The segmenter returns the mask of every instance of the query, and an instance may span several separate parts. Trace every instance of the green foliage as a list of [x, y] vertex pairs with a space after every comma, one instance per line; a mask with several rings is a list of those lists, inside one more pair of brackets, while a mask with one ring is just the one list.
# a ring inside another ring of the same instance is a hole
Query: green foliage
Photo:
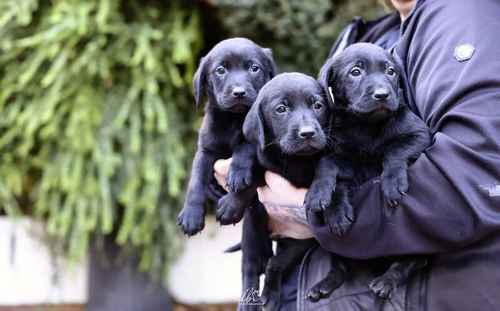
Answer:
[[163, 273], [177, 251], [180, 241], [175, 223], [187, 168], [191, 160], [194, 135], [190, 83], [202, 43], [197, 9], [179, 1], [75, 0], [1, 0], [0, 5], [0, 139], [0, 207], [12, 215], [27, 213], [46, 220], [48, 232], [57, 237], [65, 237], [67, 254], [75, 259], [85, 254], [91, 234], [109, 234], [115, 231], [119, 245], [133, 246], [141, 250], [141, 268]]
[[382, 13], [381, 6], [378, 5], [376, 0], [362, 0], [355, 1], [345, 0], [210, 0], [219, 10], [219, 19], [230, 36], [243, 36], [251, 38], [260, 44], [273, 49], [274, 55], [280, 66], [280, 71], [300, 71], [316, 76], [330, 49], [342, 29], [351, 21], [354, 16], [360, 15], [366, 18], [372, 18]]
[[[0, 210], [14, 216], [29, 215], [45, 221], [49, 233], [63, 241], [65, 250], [70, 258], [78, 259], [86, 252], [89, 241], [93, 236], [114, 234], [119, 244], [140, 251], [142, 268], [161, 277], [179, 249], [181, 240], [174, 221], [181, 205], [188, 167], [192, 159], [197, 117], [194, 113], [190, 83], [202, 47], [208, 50], [215, 41], [231, 36], [247, 36], [265, 46], [271, 47], [282, 71], [298, 70], [315, 75], [340, 31], [355, 14], [370, 17], [381, 12], [375, 0], [360, 1], [336, 0], [207, 0], [203, 1], [161, 0], [132, 1], [121, 0], [0, 0], [0, 142]], [[200, 2], [206, 10], [199, 14]], [[207, 28], [202, 32], [200, 18]], [[211, 43], [203, 47], [205, 38]]]

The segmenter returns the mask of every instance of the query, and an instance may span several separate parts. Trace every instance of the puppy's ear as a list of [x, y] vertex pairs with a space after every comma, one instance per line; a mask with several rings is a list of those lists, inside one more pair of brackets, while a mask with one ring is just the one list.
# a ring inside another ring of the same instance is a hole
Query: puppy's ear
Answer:
[[328, 59], [324, 65], [322, 67], [318, 76], [318, 81], [321, 86], [323, 89], [328, 99], [328, 102], [331, 108], [334, 105], [335, 99], [333, 95], [333, 90], [331, 87], [330, 82], [332, 78], [333, 74], [333, 64], [332, 59]]
[[405, 93], [403, 88], [399, 86], [398, 85], [398, 89], [397, 93], [399, 100], [399, 107], [403, 107], [403, 106], [407, 105], [408, 101], [406, 99], [406, 93]]
[[272, 50], [268, 48], [262, 48], [263, 52], [265, 56], [265, 64], [266, 68], [268, 71], [267, 72], [269, 76], [269, 79], [273, 78], [277, 73], [277, 67], [275, 62], [273, 56]]
[[318, 81], [323, 88], [326, 89], [328, 86], [328, 82], [331, 75], [330, 70], [330, 60], [326, 60], [328, 61], [321, 67], [318, 77]]
[[193, 80], [193, 85], [196, 107], [199, 107], [205, 96], [207, 91], [207, 68], [208, 64], [207, 63], [207, 57], [202, 57], [199, 65], [194, 75]]
[[265, 132], [263, 115], [261, 111], [261, 104], [263, 100], [262, 96], [258, 96], [257, 100], [251, 107], [245, 119], [243, 126], [243, 133], [246, 139], [253, 144], [258, 145], [261, 150], [264, 150], [266, 146]]

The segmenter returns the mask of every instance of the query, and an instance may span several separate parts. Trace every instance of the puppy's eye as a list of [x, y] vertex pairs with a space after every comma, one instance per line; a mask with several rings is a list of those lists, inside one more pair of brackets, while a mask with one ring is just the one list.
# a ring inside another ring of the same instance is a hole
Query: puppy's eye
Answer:
[[351, 69], [350, 74], [351, 75], [355, 77], [359, 76], [361, 75], [361, 71], [359, 67], [355, 67]]
[[215, 71], [217, 74], [222, 76], [223, 75], [227, 72], [225, 67], [221, 66], [220, 66], [218, 67], [217, 67]]
[[288, 107], [284, 105], [280, 105], [276, 107], [276, 112], [280, 114], [286, 113], [288, 111]]
[[319, 102], [321, 101], [316, 101], [312, 106], [313, 109], [319, 111], [317, 110], [321, 110], [323, 107], [323, 103]]
[[258, 65], [254, 64], [252, 64], [249, 69], [251, 69], [249, 70], [253, 73], [256, 73], [260, 71], [260, 67]]
[[390, 76], [394, 76], [396, 73], [395, 69], [392, 67], [388, 67], [386, 70], [386, 74]]

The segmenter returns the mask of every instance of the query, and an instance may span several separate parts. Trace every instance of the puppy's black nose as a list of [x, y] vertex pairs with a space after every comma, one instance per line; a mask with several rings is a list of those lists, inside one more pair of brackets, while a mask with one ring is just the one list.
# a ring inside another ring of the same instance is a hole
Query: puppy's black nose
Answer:
[[242, 87], [235, 87], [233, 90], [232, 95], [237, 98], [241, 98], [245, 96], [246, 94], [246, 90]]
[[298, 132], [299, 137], [303, 138], [304, 139], [309, 139], [314, 137], [315, 135], [316, 137], [316, 130], [311, 126], [304, 126], [300, 128]]
[[373, 98], [376, 100], [384, 100], [388, 98], [389, 96], [390, 95], [388, 90], [384, 88], [379, 88], [375, 90], [373, 94]]

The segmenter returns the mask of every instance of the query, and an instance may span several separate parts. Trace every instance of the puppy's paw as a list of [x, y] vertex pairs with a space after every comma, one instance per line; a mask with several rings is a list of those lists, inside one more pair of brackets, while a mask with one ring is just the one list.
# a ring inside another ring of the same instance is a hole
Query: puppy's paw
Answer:
[[306, 295], [307, 299], [313, 302], [316, 302], [322, 299], [330, 296], [336, 288], [337, 289], [344, 282], [343, 277], [340, 275], [334, 274], [336, 275], [329, 274], [327, 277], [320, 281], [310, 289]]
[[385, 198], [391, 207], [396, 207], [407, 192], [409, 187], [408, 182], [407, 172], [406, 168], [391, 168], [384, 171], [381, 179], [382, 185], [382, 190]]
[[374, 293], [379, 297], [384, 299], [392, 297], [391, 296], [392, 292], [396, 289], [397, 285], [397, 283], [391, 278], [384, 275], [381, 276], [376, 278], [370, 282], [369, 286], [370, 290]]
[[184, 208], [180, 213], [177, 218], [177, 225], [181, 227], [181, 229], [186, 235], [191, 236], [203, 230], [205, 224], [204, 220], [205, 216], [205, 212], [203, 207], [199, 208]]
[[342, 236], [348, 232], [351, 228], [354, 221], [354, 212], [353, 208], [348, 199], [343, 199], [345, 200], [340, 201], [337, 206], [333, 206], [329, 208], [324, 211], [325, 221], [329, 224], [330, 230], [332, 233], [338, 236]]
[[250, 167], [239, 167], [231, 166], [228, 174], [226, 178], [226, 182], [228, 189], [232, 192], [238, 192], [243, 190], [249, 187], [253, 180], [253, 176], [252, 171]]
[[332, 197], [335, 187], [333, 183], [329, 182], [314, 182], [309, 189], [306, 194], [304, 202], [304, 207], [308, 210], [315, 212], [321, 212], [327, 209], [329, 209], [332, 204]]
[[243, 218], [245, 207], [245, 203], [238, 199], [234, 193], [229, 193], [224, 196], [218, 201], [218, 205], [216, 213], [216, 219], [223, 225], [235, 224], [239, 222]]

